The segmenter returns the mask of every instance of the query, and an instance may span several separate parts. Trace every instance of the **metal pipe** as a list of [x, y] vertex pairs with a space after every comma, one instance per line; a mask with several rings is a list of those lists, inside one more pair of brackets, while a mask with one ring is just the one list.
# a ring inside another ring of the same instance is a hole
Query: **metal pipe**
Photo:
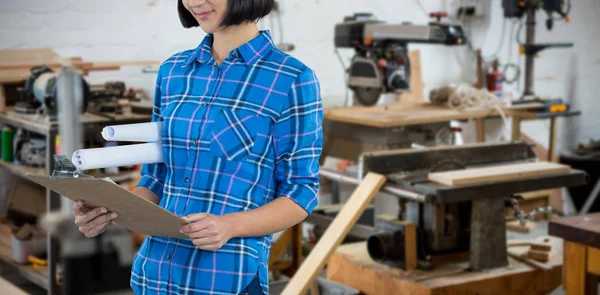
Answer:
[[[525, 69], [525, 88], [524, 95], [533, 95], [534, 93], [533, 89], [534, 79], [534, 54], [526, 54]], [[534, 7], [530, 7], [527, 9], [526, 28], [526, 40], [525, 45], [533, 45], [535, 38], [535, 17], [536, 13]]]
[[[381, 191], [391, 194], [398, 197], [418, 202], [429, 202], [430, 198], [425, 194], [419, 193], [404, 189], [394, 185], [386, 184], [382, 187]], [[321, 168], [319, 174], [332, 180], [335, 181], [357, 185], [361, 182], [358, 178], [350, 176], [334, 171], [327, 169]]]
[[[76, 150], [80, 148], [82, 140], [81, 130], [79, 122], [79, 118], [83, 104], [83, 91], [81, 81], [82, 78], [78, 72], [70, 68], [63, 68], [57, 76], [57, 101], [59, 124], [59, 129], [61, 153], [70, 157]], [[73, 202], [67, 198], [62, 197], [61, 200], [61, 210], [63, 214], [68, 216], [72, 215], [72, 210]]]

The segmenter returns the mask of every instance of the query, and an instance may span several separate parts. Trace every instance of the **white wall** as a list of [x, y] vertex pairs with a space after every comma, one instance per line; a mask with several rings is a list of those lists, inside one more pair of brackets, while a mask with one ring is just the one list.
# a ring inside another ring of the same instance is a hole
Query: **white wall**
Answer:
[[[199, 29], [186, 30], [181, 27], [177, 16], [175, 0], [51, 0], [0, 0], [0, 48], [18, 48], [51, 47], [63, 56], [82, 56], [85, 60], [100, 61], [143, 59], [163, 60], [173, 53], [196, 46], [205, 34]], [[600, 137], [596, 128], [600, 118], [596, 95], [599, 91], [600, 42], [598, 37], [599, 29], [600, 0], [579, 0], [574, 2], [571, 24], [557, 23], [551, 33], [544, 28], [545, 15], [538, 14], [537, 38], [541, 42], [574, 42], [576, 47], [569, 49], [553, 49], [542, 52], [536, 63], [535, 88], [539, 94], [562, 96], [570, 100], [575, 108], [583, 110], [583, 115], [560, 124], [561, 146], [570, 147], [587, 138]], [[354, 12], [368, 11], [391, 23], [404, 22], [424, 23], [429, 20], [414, 0], [280, 0], [286, 42], [294, 42], [296, 49], [293, 54], [315, 69], [321, 80], [326, 106], [342, 105], [344, 100], [343, 72], [333, 49], [333, 29], [335, 24]], [[426, 94], [431, 88], [450, 82], [475, 81], [475, 66], [473, 57], [465, 47], [446, 47], [438, 45], [410, 45], [422, 50], [422, 70]], [[491, 55], [497, 47], [502, 29], [503, 20], [500, 0], [485, 0], [485, 19], [472, 22], [473, 42], [476, 48], [482, 48], [485, 56]], [[155, 74], [141, 73], [139, 68], [127, 68], [118, 73], [94, 73], [88, 78], [93, 83], [118, 78], [130, 82], [132, 86], [152, 89]], [[547, 122], [526, 123], [524, 131], [545, 144], [547, 135]], [[511, 48], [513, 52], [513, 61], [517, 61], [517, 46], [506, 39], [499, 55], [503, 63]], [[427, 10], [432, 11], [447, 7], [444, 0], [421, 0]], [[504, 34], [507, 39], [511, 27], [508, 20]], [[271, 24], [267, 18], [260, 26], [267, 27]], [[279, 32], [275, 26], [273, 33], [277, 42]], [[351, 51], [344, 50], [343, 56], [349, 59]], [[516, 86], [508, 88], [520, 93]]]

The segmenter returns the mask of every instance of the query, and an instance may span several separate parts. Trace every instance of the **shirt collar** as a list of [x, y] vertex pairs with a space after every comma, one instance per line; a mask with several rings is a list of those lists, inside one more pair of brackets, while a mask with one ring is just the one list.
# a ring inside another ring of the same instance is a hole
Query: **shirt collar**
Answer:
[[[229, 55], [240, 58], [248, 65], [252, 65], [269, 53], [275, 46], [270, 33], [268, 30], [261, 30], [257, 36], [232, 51]], [[183, 66], [187, 66], [196, 59], [199, 63], [209, 64], [216, 63], [211, 53], [211, 49], [213, 38], [213, 34], [207, 34], [199, 45], [188, 57]]]

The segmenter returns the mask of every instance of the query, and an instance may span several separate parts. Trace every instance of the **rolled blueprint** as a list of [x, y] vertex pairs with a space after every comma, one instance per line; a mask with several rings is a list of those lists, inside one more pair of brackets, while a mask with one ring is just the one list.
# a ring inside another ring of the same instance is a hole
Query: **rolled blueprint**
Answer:
[[93, 169], [144, 164], [160, 163], [164, 162], [162, 144], [160, 141], [155, 143], [151, 143], [135, 144], [119, 146], [99, 148], [84, 149], [76, 150], [72, 156], [72, 162], [79, 171]]
[[162, 135], [162, 122], [151, 122], [145, 123], [130, 124], [107, 126], [102, 130], [102, 135], [105, 140], [110, 141], [118, 141], [141, 142], [157, 142], [161, 141]]

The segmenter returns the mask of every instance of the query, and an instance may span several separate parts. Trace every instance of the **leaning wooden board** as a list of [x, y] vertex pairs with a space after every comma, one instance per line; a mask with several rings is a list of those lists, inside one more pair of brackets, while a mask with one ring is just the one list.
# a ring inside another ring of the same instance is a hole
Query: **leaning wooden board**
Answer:
[[148, 235], [169, 237], [186, 238], [186, 236], [180, 232], [180, 227], [188, 222], [174, 214], [145, 199], [138, 196], [116, 184], [102, 179], [92, 178], [83, 178], [51, 179], [47, 176], [43, 175], [36, 175], [28, 174], [26, 177], [38, 183], [63, 196], [75, 201], [82, 200], [86, 206], [91, 208], [104, 207], [110, 212], [117, 212], [119, 215], [116, 220], [119, 224], [132, 231]]
[[385, 176], [373, 173], [368, 173], [347, 201], [303, 263], [282, 292], [281, 295], [296, 295], [305, 294], [314, 280], [329, 258], [341, 243], [344, 238], [358, 219], [361, 214], [377, 193], [384, 184], [386, 180]]
[[505, 165], [481, 168], [466, 169], [432, 173], [428, 175], [428, 180], [451, 186], [468, 185], [511, 180], [540, 176], [554, 175], [567, 173], [571, 171], [571, 166], [548, 162], [534, 162], [532, 163], [525, 163]]

